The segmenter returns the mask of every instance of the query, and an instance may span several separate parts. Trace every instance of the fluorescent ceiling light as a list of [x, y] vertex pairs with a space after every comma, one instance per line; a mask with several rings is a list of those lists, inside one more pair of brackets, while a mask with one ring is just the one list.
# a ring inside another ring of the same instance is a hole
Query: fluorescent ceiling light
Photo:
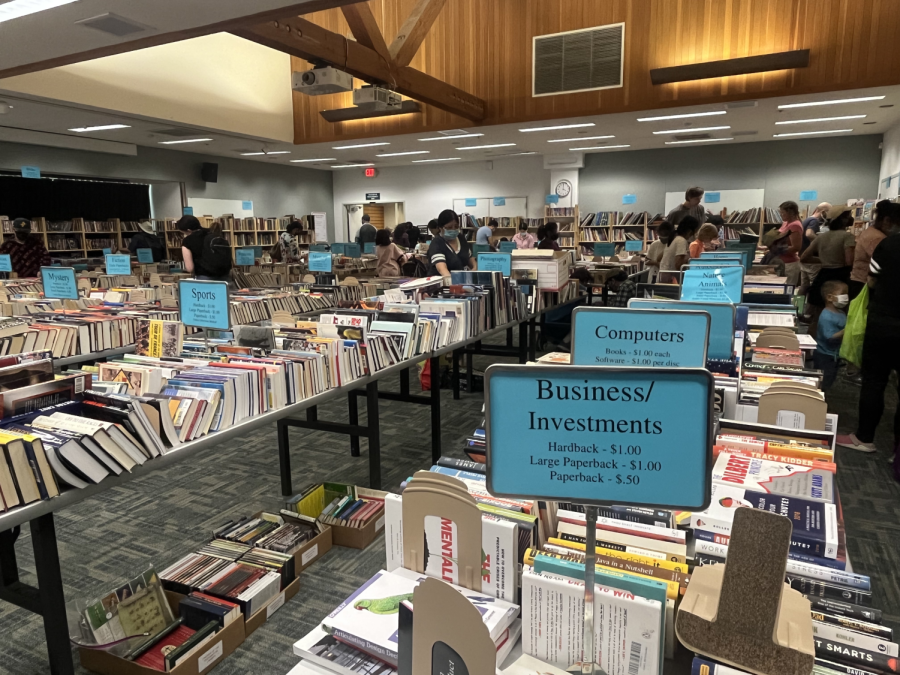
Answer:
[[537, 154], [537, 152], [535, 151], [529, 151], [531, 152], [526, 152], [512, 153], [504, 156], [509, 157], [515, 156], [530, 155]]
[[241, 156], [255, 156], [272, 155], [291, 154], [291, 151], [274, 151], [270, 152], [261, 152], [241, 153]]
[[392, 157], [412, 155], [430, 154], [430, 151], [409, 151], [405, 152], [389, 153], [375, 155], [378, 157]]
[[715, 126], [711, 127], [688, 128], [659, 131], [652, 132], [654, 135], [669, 134], [673, 134], [701, 132], [709, 131], [726, 130], [731, 129], [731, 126]]
[[419, 160], [413, 160], [412, 163], [425, 163], [440, 162], [461, 160], [463, 158], [455, 157], [448, 158], [439, 158]]
[[[69, 129], [69, 131], [79, 133], [99, 131], [132, 128], [128, 125], [118, 124], [111, 124], [109, 125], [103, 125], [87, 127], [75, 128]], [[1, 4], [0, 8], [2, 8]]]
[[357, 144], [353, 145], [341, 146], [334, 146], [333, 149], [337, 150], [354, 149], [372, 147], [390, 145], [390, 142], [374, 142], [376, 143]]
[[347, 168], [360, 167], [373, 166], [375, 163], [360, 163], [356, 164], [336, 165], [330, 167], [334, 169]]
[[611, 149], [625, 148], [632, 147], [629, 145], [613, 145], [609, 146], [586, 147], [576, 148], [570, 148], [570, 151], [595, 151]]
[[25, 16], [54, 8], [75, 2], [77, 0], [14, 0], [0, 5], [0, 23]]
[[728, 141], [735, 140], [732, 138], [711, 138], [707, 139], [697, 139], [674, 141], [669, 141], [664, 144], [683, 144], [702, 143], [711, 142]]
[[882, 100], [886, 97], [883, 95], [880, 96], [862, 97], [855, 98], [820, 101], [801, 103], [778, 105], [779, 109], [786, 109], [808, 107], [839, 104], [865, 102], [878, 100]]
[[520, 132], [535, 132], [559, 130], [577, 128], [594, 127], [596, 123], [579, 123], [575, 124], [558, 125], [542, 127], [519, 129]]
[[591, 136], [571, 138], [557, 139], [551, 139], [547, 141], [548, 143], [571, 142], [577, 142], [591, 140], [611, 139], [616, 137], [613, 135], [604, 135], [602, 136]]
[[467, 146], [457, 147], [456, 150], [465, 150], [486, 149], [504, 147], [508, 147], [515, 146], [515, 143], [505, 143], [501, 144], [493, 144], [473, 146]]
[[780, 137], [803, 136], [824, 134], [847, 133], [852, 132], [854, 129], [841, 129], [839, 130], [825, 130], [805, 132], [784, 133], [778, 134], [773, 134], [776, 138]]
[[291, 163], [309, 163], [318, 162], [337, 161], [336, 158], [320, 158], [316, 159], [306, 159], [290, 160]]
[[784, 125], [808, 123], [834, 121], [856, 119], [861, 119], [866, 117], [866, 115], [862, 114], [860, 115], [839, 116], [833, 117], [804, 119], [800, 120], [781, 121], [774, 123], [777, 125]]
[[430, 141], [451, 140], [461, 138], [469, 138], [480, 137], [485, 134], [479, 133], [471, 133], [469, 134], [462, 134], [447, 136], [431, 137], [427, 138], [423, 138], [417, 139], [420, 141]]
[[199, 138], [195, 139], [177, 140], [160, 142], [160, 144], [170, 145], [175, 144], [182, 144], [202, 142], [211, 142], [214, 140], [210, 138]]
[[699, 117], [723, 115], [728, 111], [709, 111], [711, 112], [706, 112], [683, 114], [661, 116], [642, 118], [638, 118], [637, 121], [642, 122], [661, 121], [665, 120], [680, 119]]

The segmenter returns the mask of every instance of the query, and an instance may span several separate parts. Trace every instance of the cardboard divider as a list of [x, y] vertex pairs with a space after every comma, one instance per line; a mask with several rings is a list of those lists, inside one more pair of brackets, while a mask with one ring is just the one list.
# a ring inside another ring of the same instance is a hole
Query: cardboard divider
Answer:
[[[789, 387], [768, 388], [759, 398], [758, 423], [765, 424], [819, 430], [825, 430], [826, 426], [827, 404], [820, 392], [804, 391]], [[787, 417], [796, 418], [796, 424], [786, 424], [783, 419], [779, 422], [779, 418], [784, 418], [787, 412]]]
[[[194, 654], [169, 671], [173, 675], [201, 675], [208, 672], [225, 658], [234, 652], [245, 640], [245, 623], [242, 615], [217, 633]], [[88, 670], [104, 675], [159, 675], [160, 671], [145, 667], [137, 663], [121, 658], [103, 650], [80, 648], [79, 653], [81, 665]], [[169, 591], [164, 591], [174, 615], [178, 617], [178, 606], [182, 595]]]

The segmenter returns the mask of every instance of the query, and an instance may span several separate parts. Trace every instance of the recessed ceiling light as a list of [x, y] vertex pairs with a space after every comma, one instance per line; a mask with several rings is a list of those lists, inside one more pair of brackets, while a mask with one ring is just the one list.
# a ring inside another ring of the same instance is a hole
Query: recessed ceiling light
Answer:
[[356, 163], [358, 164], [335, 165], [330, 167], [334, 169], [347, 168], [360, 167], [373, 166], [375, 163]]
[[839, 130], [827, 130], [804, 132], [773, 134], [776, 138], [780, 137], [801, 136], [825, 134], [846, 133], [852, 132], [854, 129], [841, 129]]
[[455, 161], [460, 160], [463, 158], [455, 157], [450, 157], [448, 158], [440, 158], [417, 160], [413, 160], [412, 163], [429, 163], [438, 162]]
[[333, 149], [338, 150], [352, 149], [382, 146], [390, 145], [390, 142], [377, 142], [373, 143], [358, 144], [343, 146], [334, 146]]
[[669, 134], [678, 134], [700, 132], [723, 130], [731, 129], [731, 126], [714, 126], [712, 127], [686, 128], [652, 132], [654, 135]]
[[547, 141], [548, 143], [569, 142], [578, 142], [590, 140], [594, 140], [609, 139], [615, 138], [615, 135], [605, 135], [601, 136], [589, 136], [572, 138], [556, 139], [551, 139]]
[[525, 152], [513, 153], [505, 155], [500, 155], [503, 156], [508, 157], [517, 156], [530, 155], [537, 154], [537, 152], [535, 151], [531, 151], [529, 152]]
[[261, 152], [241, 153], [241, 156], [255, 156], [272, 155], [291, 154], [291, 151], [273, 151], [269, 152]]
[[388, 153], [375, 155], [378, 157], [392, 157], [413, 155], [430, 154], [430, 151], [406, 151], [408, 152]]
[[784, 125], [808, 123], [834, 121], [856, 119], [861, 119], [867, 116], [863, 114], [861, 115], [855, 115], [805, 119], [799, 120], [781, 121], [774, 123], [777, 125]]
[[182, 144], [204, 142], [211, 142], [214, 140], [210, 138], [200, 138], [196, 139], [177, 140], [160, 142], [160, 144], [170, 145], [173, 144]]
[[660, 116], [643, 118], [638, 118], [637, 121], [642, 122], [647, 122], [689, 118], [710, 116], [725, 115], [727, 111], [711, 111], [705, 112]]
[[337, 161], [336, 158], [319, 158], [315, 159], [304, 159], [290, 160], [291, 163], [311, 163], [318, 162]]
[[595, 126], [595, 123], [576, 123], [578, 124], [559, 125], [542, 127], [519, 129], [520, 132], [533, 132], [548, 131], [590, 127]]
[[709, 142], [728, 141], [735, 140], [730, 137], [728, 138], [717, 138], [699, 139], [695, 139], [675, 141], [669, 141], [664, 144], [681, 144], [704, 143]]
[[612, 149], [625, 148], [632, 147], [629, 145], [613, 145], [609, 146], [586, 147], [574, 148], [570, 148], [570, 151], [595, 151]]
[[0, 5], [0, 23], [25, 16], [54, 8], [75, 2], [77, 0], [13, 0]]
[[515, 143], [505, 143], [501, 144], [493, 144], [473, 146], [463, 146], [455, 148], [457, 150], [465, 150], [486, 149], [502, 147], [508, 147], [515, 146]]
[[878, 100], [882, 100], [886, 97], [884, 95], [880, 96], [863, 97], [843, 99], [820, 101], [801, 103], [778, 105], [779, 109], [786, 109], [808, 107], [839, 104], [865, 102]]
[[109, 125], [103, 125], [87, 127], [75, 128], [69, 129], [69, 131], [80, 133], [99, 131], [132, 128], [128, 125], [118, 124], [111, 124]]
[[434, 141], [454, 139], [465, 138], [469, 138], [480, 137], [485, 134], [479, 133], [470, 133], [468, 134], [460, 134], [445, 136], [423, 138], [417, 139], [420, 141]]

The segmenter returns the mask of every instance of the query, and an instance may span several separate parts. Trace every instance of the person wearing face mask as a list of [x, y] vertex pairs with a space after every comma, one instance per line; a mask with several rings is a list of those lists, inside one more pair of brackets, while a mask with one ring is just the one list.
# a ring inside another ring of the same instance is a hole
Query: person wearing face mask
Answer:
[[825, 300], [826, 304], [819, 317], [816, 340], [817, 348], [813, 355], [815, 368], [823, 371], [823, 390], [828, 390], [833, 384], [836, 378], [838, 357], [847, 319], [846, 311], [849, 304], [848, 286], [842, 281], [828, 281], [823, 284], [821, 294]]
[[657, 279], [661, 261], [666, 249], [667, 245], [673, 234], [673, 226], [668, 221], [664, 221], [657, 227], [657, 233], [658, 239], [652, 242], [648, 248], [646, 256], [646, 265], [649, 270], [648, 283], [655, 283]]
[[528, 222], [523, 220], [519, 225], [518, 231], [516, 235], [514, 235], [513, 240], [516, 244], [518, 249], [534, 249], [537, 243], [537, 238], [532, 234], [528, 232]]
[[558, 251], [561, 250], [557, 242], [559, 235], [559, 227], [557, 223], [552, 221], [538, 227], [538, 237], [539, 243], [537, 249]]
[[446, 210], [441, 212], [437, 220], [437, 229], [430, 228], [434, 235], [428, 250], [429, 268], [427, 275], [449, 277], [452, 271], [460, 271], [466, 269], [477, 270], [476, 260], [472, 255], [468, 243], [459, 234], [459, 222], [457, 214], [451, 210]]
[[32, 235], [30, 221], [24, 218], [18, 218], [13, 221], [13, 230], [15, 237], [4, 242], [0, 247], [0, 254], [9, 254], [13, 271], [21, 278], [32, 277], [39, 277], [41, 266], [50, 266], [50, 256], [44, 245], [41, 237]]

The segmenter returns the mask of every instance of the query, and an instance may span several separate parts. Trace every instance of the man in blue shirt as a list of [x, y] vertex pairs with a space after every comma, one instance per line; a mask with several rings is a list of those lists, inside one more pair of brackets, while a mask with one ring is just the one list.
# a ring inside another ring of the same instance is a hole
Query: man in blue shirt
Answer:
[[476, 233], [476, 244], [482, 244], [491, 246], [491, 239], [498, 225], [498, 221], [491, 219], [488, 224], [479, 228]]

